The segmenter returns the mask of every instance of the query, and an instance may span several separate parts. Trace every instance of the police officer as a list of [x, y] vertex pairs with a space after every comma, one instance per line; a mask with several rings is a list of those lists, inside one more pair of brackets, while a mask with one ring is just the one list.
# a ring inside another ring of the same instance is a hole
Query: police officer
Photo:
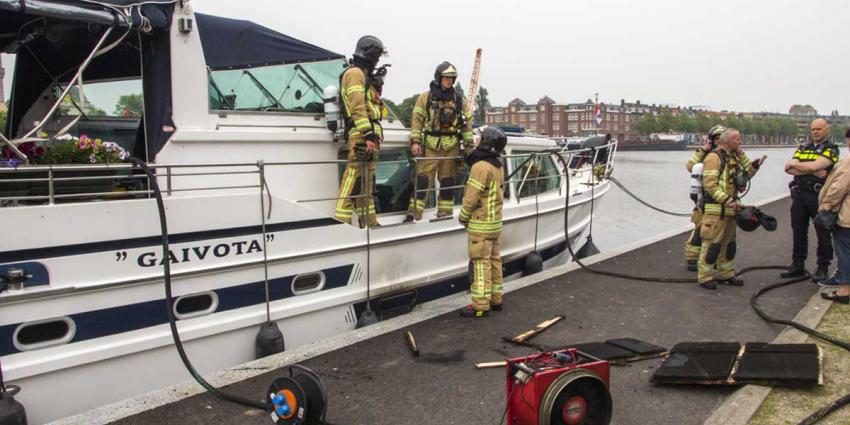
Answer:
[[504, 186], [504, 176], [503, 165], [500, 155], [507, 142], [506, 136], [500, 129], [485, 127], [481, 134], [481, 140], [478, 145], [467, 157], [466, 162], [471, 168], [465, 188], [462, 207], [459, 216], [460, 223], [466, 227], [468, 232], [468, 252], [472, 268], [471, 299], [472, 303], [461, 310], [460, 314], [464, 317], [484, 317], [490, 315], [490, 310], [501, 311], [503, 304], [503, 278], [499, 244], [502, 225], [502, 213]]
[[[830, 128], [826, 120], [819, 118], [811, 122], [811, 142], [798, 148], [793, 157], [785, 165], [785, 172], [794, 176], [793, 180], [790, 184], [792, 203], [790, 212], [793, 235], [792, 263], [786, 271], [780, 274], [784, 278], [801, 277], [807, 274], [804, 263], [807, 257], [809, 221], [815, 217], [818, 211], [818, 196], [828, 174], [839, 159], [839, 149], [829, 138]], [[834, 255], [830, 234], [816, 228], [817, 240], [817, 268], [812, 280], [816, 282], [828, 278], [828, 268]]]
[[373, 74], [378, 61], [385, 52], [384, 44], [376, 37], [367, 35], [361, 38], [357, 43], [350, 66], [342, 73], [340, 86], [345, 122], [345, 135], [347, 142], [349, 162], [345, 170], [340, 186], [335, 218], [351, 225], [355, 209], [358, 216], [358, 224], [362, 229], [368, 223], [369, 227], [378, 226], [374, 201], [374, 174], [383, 133], [380, 121], [383, 115], [383, 106], [380, 96], [379, 88], [373, 83]]
[[[414, 156], [422, 156], [426, 158], [447, 157], [456, 157], [460, 155], [460, 141], [464, 144], [464, 150], [468, 152], [472, 147], [471, 115], [465, 98], [455, 91], [454, 84], [458, 74], [456, 69], [450, 62], [443, 62], [437, 66], [429, 90], [420, 94], [413, 110], [410, 136], [411, 152]], [[415, 188], [418, 193], [412, 193], [406, 219], [407, 222], [421, 219], [429, 191], [437, 175], [441, 189], [439, 195], [437, 217], [447, 217], [452, 215], [454, 204], [454, 190], [445, 188], [455, 186], [458, 163], [455, 159], [433, 160], [425, 159], [417, 163], [416, 181]]]
[[717, 148], [706, 155], [703, 161], [703, 214], [700, 230], [702, 241], [698, 265], [698, 281], [701, 288], [712, 290], [716, 289], [718, 284], [742, 286], [743, 280], [735, 276], [736, 232], [735, 214], [739, 207], [738, 193], [746, 187], [747, 183], [764, 161], [766, 156], [751, 163], [740, 149], [741, 136], [738, 130], [729, 127], [720, 134]]
[[[702, 240], [700, 236], [700, 225], [702, 213], [698, 195], [692, 193], [691, 198], [694, 202], [694, 206], [691, 218], [694, 228], [685, 243], [685, 256], [688, 271], [698, 271], [698, 262]], [[686, 165], [687, 172], [691, 173], [695, 165], [702, 163], [706, 155], [716, 147], [717, 140], [722, 132], [726, 130], [726, 127], [719, 125], [715, 125], [708, 131], [708, 142], [702, 146], [697, 148], [695, 152], [689, 159]], [[701, 180], [701, 173], [699, 177]]]

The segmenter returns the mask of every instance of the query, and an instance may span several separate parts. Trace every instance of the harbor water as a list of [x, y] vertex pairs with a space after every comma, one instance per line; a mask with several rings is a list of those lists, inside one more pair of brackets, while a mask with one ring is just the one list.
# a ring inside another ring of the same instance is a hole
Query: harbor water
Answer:
[[[684, 213], [691, 211], [693, 203], [689, 198], [689, 174], [684, 167], [693, 150], [683, 151], [634, 151], [617, 153], [613, 175], [635, 194], [649, 203], [665, 210]], [[666, 215], [650, 209], [633, 200], [619, 188], [612, 185], [611, 191], [603, 198], [594, 214], [593, 227], [593, 239], [600, 251], [605, 252], [676, 229], [687, 227], [690, 218]], [[745, 148], [745, 153], [752, 160], [767, 154], [767, 160], [752, 181], [751, 189], [742, 200], [742, 204], [754, 204], [764, 200], [788, 193], [788, 184], [792, 179], [782, 168], [795, 151], [795, 147], [771, 148]], [[780, 226], [788, 224], [789, 216], [777, 216]], [[846, 148], [842, 146], [840, 155], [843, 159], [847, 153]]]

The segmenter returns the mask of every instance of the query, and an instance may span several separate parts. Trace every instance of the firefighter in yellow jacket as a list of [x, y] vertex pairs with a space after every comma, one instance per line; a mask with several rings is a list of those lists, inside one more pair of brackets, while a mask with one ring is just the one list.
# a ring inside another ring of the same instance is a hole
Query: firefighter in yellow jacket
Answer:
[[735, 239], [736, 233], [736, 213], [739, 208], [738, 195], [746, 186], [749, 180], [765, 160], [765, 155], [752, 163], [740, 149], [741, 136], [738, 130], [729, 127], [721, 133], [717, 148], [705, 156], [703, 174], [703, 214], [700, 231], [702, 242], [698, 266], [698, 281], [701, 288], [713, 290], [720, 284], [736, 286], [743, 286], [743, 280], [735, 276], [735, 265], [734, 260], [737, 248]]
[[[463, 143], [465, 154], [472, 149], [471, 115], [465, 98], [454, 90], [454, 84], [458, 74], [456, 69], [450, 62], [444, 62], [437, 66], [429, 90], [420, 94], [413, 110], [410, 136], [411, 152], [414, 156], [422, 156], [426, 158], [449, 157], [456, 157], [460, 155], [460, 144]], [[405, 221], [421, 220], [429, 190], [433, 186], [436, 174], [440, 186], [437, 217], [446, 217], [452, 215], [454, 204], [454, 189], [443, 189], [456, 185], [458, 161], [453, 159], [433, 160], [424, 159], [417, 162], [416, 182], [414, 186], [416, 193], [412, 193], [407, 215]]]
[[374, 174], [383, 133], [380, 121], [384, 112], [379, 89], [373, 80], [373, 73], [380, 58], [385, 52], [383, 42], [374, 36], [364, 36], [358, 42], [350, 66], [342, 73], [340, 88], [342, 99], [349, 162], [341, 180], [335, 218], [351, 225], [354, 212], [358, 214], [358, 224], [362, 229], [368, 223], [370, 228], [378, 225], [374, 200]]
[[[698, 271], [697, 265], [702, 242], [700, 234], [700, 226], [702, 215], [701, 207], [699, 201], [699, 193], [691, 192], [691, 198], [694, 202], [694, 207], [691, 218], [694, 228], [685, 243], [685, 254], [687, 269], [689, 271]], [[702, 164], [704, 157], [716, 147], [717, 140], [722, 132], [726, 130], [726, 126], [716, 125], [709, 130], [708, 137], [708, 142], [696, 149], [695, 153], [690, 157], [686, 165], [687, 171], [692, 174], [692, 178], [702, 178], [702, 174], [701, 167], [698, 167], [699, 172], [694, 172], [694, 167], [698, 164]]]
[[479, 144], [467, 157], [466, 162], [472, 167], [465, 188], [463, 202], [458, 221], [468, 229], [468, 251], [472, 268], [471, 299], [472, 303], [460, 311], [462, 317], [486, 317], [490, 310], [501, 311], [503, 304], [503, 283], [502, 264], [499, 248], [499, 239], [502, 227], [502, 213], [504, 186], [504, 170], [500, 155], [508, 141], [505, 135], [499, 128], [483, 128]]

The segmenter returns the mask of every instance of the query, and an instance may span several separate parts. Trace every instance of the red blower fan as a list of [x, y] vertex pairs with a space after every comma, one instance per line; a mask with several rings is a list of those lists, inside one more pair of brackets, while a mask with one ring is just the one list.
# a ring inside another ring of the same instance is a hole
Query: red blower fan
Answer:
[[601, 360], [586, 358], [573, 349], [567, 349], [507, 360], [507, 425], [607, 425], [611, 421], [613, 403], [609, 392], [609, 362]]

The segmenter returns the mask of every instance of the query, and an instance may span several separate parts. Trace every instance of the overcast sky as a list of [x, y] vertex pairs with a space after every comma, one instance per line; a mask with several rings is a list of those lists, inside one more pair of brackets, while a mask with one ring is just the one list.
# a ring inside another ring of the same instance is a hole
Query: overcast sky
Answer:
[[682, 105], [703, 105], [719, 110], [787, 112], [794, 103], [812, 104], [821, 114], [835, 109], [850, 115], [850, 0], [798, 1], [705, 0], [701, 1], [665, 0], [544, 1], [540, 0], [495, 1], [398, 1], [372, 0], [365, 2], [334, 0], [192, 0], [196, 11], [229, 17], [251, 20], [283, 33], [349, 56], [361, 34], [372, 34], [382, 38], [391, 54], [384, 60], [393, 65], [385, 87], [385, 97], [398, 101], [425, 89], [437, 64], [446, 59], [459, 66], [461, 85], [468, 86], [475, 48], [484, 48], [480, 83], [489, 90], [492, 104], [503, 105], [516, 96], [533, 103], [546, 94], [560, 103], [585, 101], [596, 93], [605, 102], [634, 101]]
[[197, 11], [252, 20], [295, 37], [350, 56], [358, 37], [369, 32], [383, 39], [391, 54], [386, 60], [393, 65], [385, 87], [385, 95], [397, 101], [425, 89], [437, 63], [447, 59], [460, 67], [460, 82], [467, 87], [476, 47], [484, 48], [480, 83], [489, 90], [493, 105], [503, 105], [516, 96], [532, 103], [546, 94], [559, 102], [583, 101], [598, 92], [601, 100], [614, 103], [620, 100], [707, 106], [717, 109], [786, 112], [792, 103], [809, 103], [824, 114], [834, 109], [850, 115], [850, 0], [804, 2], [797, 0], [705, 0], [701, 1], [663, 0], [548, 1], [538, 0], [494, 1], [373, 1], [193, 0]]

